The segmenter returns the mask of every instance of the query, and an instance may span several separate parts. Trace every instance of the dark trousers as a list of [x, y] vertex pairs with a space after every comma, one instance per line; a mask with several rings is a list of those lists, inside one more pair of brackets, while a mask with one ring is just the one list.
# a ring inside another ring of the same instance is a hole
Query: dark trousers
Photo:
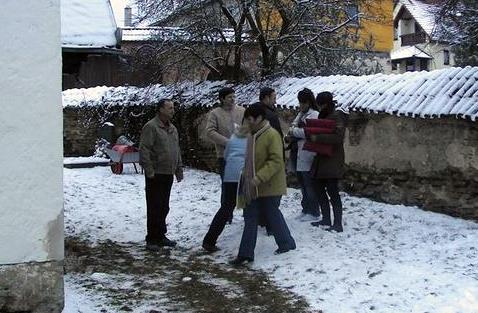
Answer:
[[290, 233], [289, 229], [283, 216], [279, 209], [281, 198], [281, 196], [275, 196], [271, 197], [261, 197], [254, 200], [244, 209], [244, 217], [245, 223], [238, 255], [240, 257], [254, 258], [254, 254], [257, 238], [258, 219], [260, 212], [264, 212], [269, 226], [271, 229], [279, 249], [287, 250], [296, 248], [296, 244]]
[[204, 244], [212, 245], [216, 244], [218, 238], [224, 229], [226, 224], [231, 218], [233, 214], [233, 211], [236, 205], [236, 201], [237, 189], [238, 183], [231, 182], [227, 182], [222, 184], [222, 193], [224, 200], [220, 208], [216, 214], [213, 219], [209, 229], [203, 241]]
[[317, 195], [316, 186], [316, 181], [309, 172], [301, 171], [297, 171], [297, 177], [298, 181], [301, 188], [302, 198], [301, 204], [303, 209], [302, 208], [302, 213], [312, 215], [318, 217], [320, 216], [320, 207]]
[[221, 180], [221, 200], [220, 198], [221, 208], [223, 205], [225, 200], [224, 197], [224, 187], [223, 182], [225, 167], [225, 159], [223, 158], [218, 158], [217, 162], [218, 170]]
[[[323, 220], [330, 223], [331, 219], [330, 210], [330, 204], [332, 205], [334, 215], [334, 219], [333, 224], [342, 226], [342, 204], [341, 199], [339, 193], [338, 183], [338, 179], [317, 179], [317, 194], [318, 200], [320, 204]], [[330, 202], [329, 204], [329, 196], [330, 198]]]
[[146, 178], [146, 187], [147, 219], [147, 230], [146, 243], [153, 243], [164, 238], [167, 231], [166, 224], [166, 218], [169, 211], [169, 202], [171, 189], [173, 182], [173, 175], [156, 174], [153, 178]]

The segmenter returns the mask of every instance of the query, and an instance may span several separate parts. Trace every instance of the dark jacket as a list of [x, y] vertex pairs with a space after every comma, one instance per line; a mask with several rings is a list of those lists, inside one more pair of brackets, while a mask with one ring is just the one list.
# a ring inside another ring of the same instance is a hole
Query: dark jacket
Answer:
[[318, 179], [332, 179], [330, 178], [338, 179], [342, 178], [344, 174], [345, 157], [343, 144], [346, 126], [347, 117], [345, 113], [339, 110], [336, 110], [324, 118], [329, 119], [336, 120], [336, 128], [334, 132], [330, 134], [321, 134], [313, 135], [312, 139], [313, 141], [332, 145], [334, 150], [332, 156], [317, 155], [315, 158], [311, 168], [311, 172], [312, 176]]
[[265, 111], [266, 115], [265, 114], [265, 119], [269, 121], [270, 125], [276, 130], [278, 131], [282, 139], [284, 137], [279, 119], [276, 108], [272, 108], [264, 104], [260, 103], [260, 104]]

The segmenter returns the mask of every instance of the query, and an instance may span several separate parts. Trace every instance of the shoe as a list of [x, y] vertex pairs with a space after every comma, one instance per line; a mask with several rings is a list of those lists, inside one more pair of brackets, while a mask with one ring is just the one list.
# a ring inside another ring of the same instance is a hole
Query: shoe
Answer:
[[161, 246], [157, 245], [159, 244], [153, 243], [147, 243], [146, 246], [146, 250], [151, 251], [152, 251], [156, 252], [161, 250]]
[[246, 264], [247, 263], [252, 263], [254, 258], [244, 257], [239, 256], [234, 259], [228, 262], [230, 265], [237, 266], [241, 266]]
[[289, 248], [291, 249], [287, 248], [285, 249], [283, 248], [280, 248], [276, 249], [274, 253], [275, 255], [282, 254], [288, 252], [292, 250], [295, 250], [295, 248]]
[[203, 243], [202, 246], [202, 248], [208, 252], [212, 253], [216, 252], [220, 250], [216, 245], [206, 244], [208, 243]]
[[321, 216], [316, 216], [309, 214], [303, 214], [302, 212], [302, 214], [298, 216], [297, 220], [299, 220], [301, 222], [306, 222], [317, 221], [320, 217]]
[[332, 232], [336, 232], [340, 233], [343, 232], [343, 228], [342, 225], [335, 225], [331, 226], [332, 227], [326, 229], [326, 231]]
[[175, 241], [171, 240], [166, 237], [164, 237], [158, 241], [157, 244], [158, 245], [164, 247], [174, 247], [178, 244]]
[[321, 221], [312, 222], [311, 225], [316, 227], [323, 226], [330, 226], [332, 225], [330, 221], [319, 220]]

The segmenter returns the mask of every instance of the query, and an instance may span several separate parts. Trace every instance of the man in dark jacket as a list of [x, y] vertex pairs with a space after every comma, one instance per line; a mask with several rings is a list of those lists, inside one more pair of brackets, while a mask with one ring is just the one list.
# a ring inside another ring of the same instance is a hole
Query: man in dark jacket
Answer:
[[[321, 134], [311, 135], [310, 141], [332, 145], [334, 150], [331, 156], [317, 154], [311, 168], [311, 173], [317, 182], [317, 194], [323, 218], [321, 221], [310, 223], [314, 226], [331, 226], [328, 230], [339, 232], [343, 232], [342, 219], [342, 204], [339, 193], [338, 181], [343, 177], [345, 160], [343, 143], [344, 139], [347, 118], [345, 113], [336, 109], [332, 94], [329, 92], [322, 92], [317, 95], [316, 100], [320, 110], [319, 118], [330, 119], [336, 121], [336, 127], [333, 133], [329, 134]], [[332, 224], [330, 213], [330, 204], [332, 204], [334, 219]]]
[[179, 144], [178, 132], [176, 128], [171, 122], [174, 112], [174, 105], [172, 101], [168, 99], [163, 99], [158, 102], [158, 110], [156, 116], [145, 124], [142, 130], [140, 142], [140, 162], [144, 170], [145, 176], [145, 184], [147, 208], [147, 226], [146, 247], [148, 250], [157, 251], [163, 246], [175, 246], [177, 243], [171, 240], [166, 237], [166, 218], [169, 211], [169, 200], [174, 174], [179, 183], [183, 178], [181, 154]]
[[260, 102], [259, 103], [265, 111], [265, 119], [269, 121], [270, 125], [279, 132], [281, 138], [284, 138], [276, 108], [276, 94], [275, 90], [269, 87], [265, 87], [260, 90], [259, 98]]

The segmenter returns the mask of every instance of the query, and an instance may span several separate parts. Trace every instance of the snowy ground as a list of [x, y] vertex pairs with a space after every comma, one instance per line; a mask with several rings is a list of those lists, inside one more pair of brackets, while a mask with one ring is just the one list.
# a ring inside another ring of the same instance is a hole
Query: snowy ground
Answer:
[[[300, 212], [300, 192], [289, 188], [289, 194], [283, 198], [281, 209], [297, 242], [298, 250], [282, 255], [273, 255], [276, 248], [273, 238], [264, 236], [264, 231], [259, 232], [255, 258], [251, 268], [265, 272], [274, 284], [305, 298], [312, 308], [328, 313], [391, 312], [470, 313], [478, 311], [478, 224], [410, 207], [384, 204], [344, 195], [344, 234], [330, 233], [297, 219]], [[66, 237], [82, 239], [93, 246], [109, 242], [130, 251], [134, 258], [138, 258], [138, 248], [144, 245], [145, 218], [144, 179], [128, 167], [123, 175], [113, 175], [107, 166], [87, 169], [64, 169], [64, 177]], [[236, 211], [233, 224], [226, 228], [218, 243], [222, 250], [214, 255], [204, 255], [200, 248], [201, 241], [218, 206], [220, 192], [218, 175], [196, 170], [186, 170], [184, 182], [174, 184], [171, 197], [171, 211], [168, 218], [169, 236], [179, 242], [180, 248], [169, 252], [184, 264], [190, 261], [189, 256], [194, 256], [194, 262], [213, 262], [219, 270], [228, 271], [227, 261], [237, 253], [243, 225], [241, 211]], [[64, 313], [95, 312], [94, 308], [108, 297], [108, 285], [100, 293], [89, 291], [84, 285], [89, 281], [102, 282], [135, 290], [134, 286], [129, 286], [127, 275], [107, 278], [105, 273], [83, 274], [71, 273], [66, 275], [66, 305]], [[134, 312], [155, 312], [139, 305], [134, 307]], [[227, 287], [227, 281], [215, 277], [217, 286]], [[231, 298], [241, 294], [239, 286], [231, 291]], [[180, 275], [178, 279], [186, 283], [190, 278]]]
[[63, 164], [66, 165], [74, 164], [101, 163], [106, 163], [110, 161], [109, 158], [107, 158], [91, 156], [92, 157], [68, 157], [64, 158], [64, 160]]

